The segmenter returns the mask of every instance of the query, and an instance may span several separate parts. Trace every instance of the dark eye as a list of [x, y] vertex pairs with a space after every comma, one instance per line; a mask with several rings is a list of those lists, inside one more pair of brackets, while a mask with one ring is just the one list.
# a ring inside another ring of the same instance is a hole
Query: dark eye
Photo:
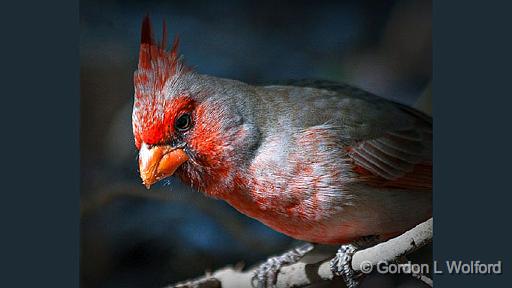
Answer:
[[182, 131], [186, 131], [190, 128], [191, 124], [190, 115], [188, 114], [183, 114], [176, 120], [174, 125], [177, 130]]

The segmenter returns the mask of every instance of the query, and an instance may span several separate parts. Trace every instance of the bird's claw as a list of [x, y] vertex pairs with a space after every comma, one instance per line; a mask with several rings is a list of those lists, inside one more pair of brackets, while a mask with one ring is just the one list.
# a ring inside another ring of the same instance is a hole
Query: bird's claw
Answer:
[[265, 263], [261, 264], [256, 271], [252, 279], [252, 286], [256, 288], [264, 288], [275, 287], [277, 279], [277, 274], [284, 263], [281, 261], [280, 256], [275, 256], [277, 257], [272, 257], [268, 259]]
[[276, 287], [278, 273], [282, 266], [287, 265], [293, 264], [299, 261], [303, 256], [314, 248], [313, 244], [308, 243], [293, 249], [287, 252], [282, 255], [269, 258], [268, 260], [259, 266], [252, 278], [252, 286], [256, 288], [272, 288]]
[[351, 264], [353, 255], [358, 249], [353, 245], [350, 244], [346, 245], [342, 245], [338, 250], [335, 257], [331, 260], [330, 264], [330, 268], [333, 274], [337, 276], [342, 276], [347, 288], [354, 288], [358, 287], [360, 279], [362, 275], [361, 273], [357, 273], [352, 268]]

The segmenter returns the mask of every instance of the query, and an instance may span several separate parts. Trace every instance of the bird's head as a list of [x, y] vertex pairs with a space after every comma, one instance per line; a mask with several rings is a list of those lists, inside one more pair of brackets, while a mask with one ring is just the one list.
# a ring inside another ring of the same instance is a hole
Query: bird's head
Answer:
[[222, 185], [216, 185], [221, 181], [232, 180], [234, 167], [245, 157], [244, 146], [250, 145], [248, 138], [254, 132], [250, 123], [244, 123], [243, 117], [234, 101], [225, 101], [231, 97], [230, 93], [235, 93], [222, 84], [222, 80], [197, 74], [184, 64], [178, 52], [178, 37], [170, 50], [166, 49], [166, 39], [165, 22], [161, 43], [156, 43], [152, 35], [149, 17], [143, 19], [138, 68], [134, 74], [135, 94], [132, 121], [135, 144], [139, 152], [139, 171], [144, 185], [148, 188], [156, 182], [176, 173], [185, 182], [213, 196], [219, 196]]

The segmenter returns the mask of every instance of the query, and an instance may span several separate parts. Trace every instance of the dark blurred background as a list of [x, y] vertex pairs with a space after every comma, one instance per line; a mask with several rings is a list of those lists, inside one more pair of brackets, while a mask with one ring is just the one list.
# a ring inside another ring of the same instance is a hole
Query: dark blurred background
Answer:
[[[248, 266], [291, 247], [294, 241], [239, 213], [223, 202], [209, 199], [174, 180], [168, 186], [156, 185], [149, 191], [142, 186], [137, 171], [137, 155], [131, 132], [131, 113], [133, 94], [132, 76], [137, 64], [141, 19], [147, 12], [151, 15], [156, 32], [160, 36], [162, 20], [166, 19], [171, 40], [178, 32], [181, 39], [181, 51], [187, 63], [199, 72], [254, 83], [259, 83], [304, 78], [319, 78], [346, 82], [391, 99], [410, 105], [420, 103], [429, 113], [429, 100], [419, 99], [428, 89], [432, 74], [431, 1], [157, 1], [120, 1], [80, 0], [81, 133], [81, 261], [81, 287], [142, 287], [146, 288], [159, 287], [203, 274], [208, 269], [212, 270], [242, 261]], [[393, 287], [393, 280], [382, 280], [377, 287]], [[400, 287], [413, 287], [406, 283]]]

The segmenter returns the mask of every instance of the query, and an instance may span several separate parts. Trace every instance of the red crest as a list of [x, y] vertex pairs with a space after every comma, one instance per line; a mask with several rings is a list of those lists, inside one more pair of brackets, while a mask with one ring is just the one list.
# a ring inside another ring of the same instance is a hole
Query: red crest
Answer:
[[145, 16], [142, 23], [141, 38], [138, 67], [134, 74], [135, 101], [133, 115], [133, 127], [136, 145], [139, 146], [142, 138], [147, 138], [154, 141], [164, 135], [156, 135], [163, 133], [164, 118], [168, 117], [165, 108], [166, 97], [163, 92], [165, 86], [169, 79], [180, 75], [187, 70], [184, 66], [178, 52], [179, 37], [175, 38], [173, 45], [168, 52], [166, 48], [167, 36], [167, 30], [164, 20], [163, 27], [163, 35], [159, 44], [154, 39], [149, 16]]

